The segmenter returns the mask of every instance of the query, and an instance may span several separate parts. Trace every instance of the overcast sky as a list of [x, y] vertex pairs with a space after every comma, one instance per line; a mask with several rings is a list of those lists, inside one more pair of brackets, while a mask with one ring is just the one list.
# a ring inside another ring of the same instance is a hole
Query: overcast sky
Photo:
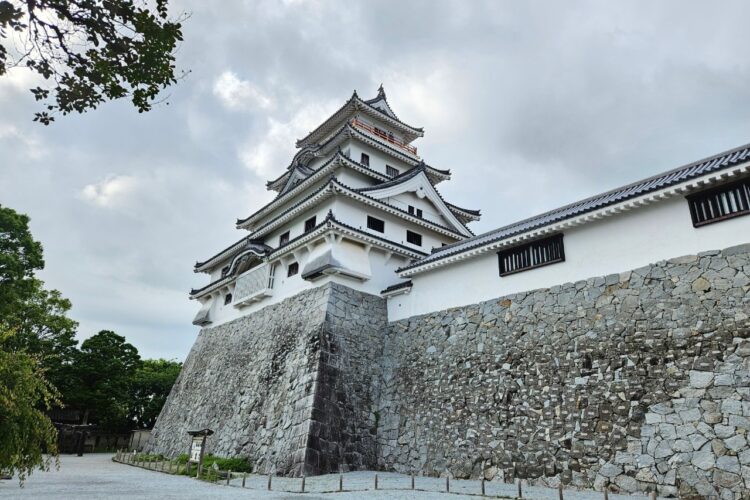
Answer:
[[461, 206], [482, 209], [483, 219], [471, 227], [481, 232], [750, 141], [750, 59], [748, 51], [749, 2], [533, 2], [287, 1], [239, 2], [178, 1], [171, 8], [190, 13], [177, 62], [191, 74], [169, 91], [169, 103], [141, 116], [126, 103], [110, 103], [87, 115], [64, 117], [48, 128], [31, 122], [36, 105], [27, 89], [32, 81], [21, 71], [0, 78], [0, 203], [30, 215], [33, 234], [44, 244], [46, 267], [41, 278], [72, 300], [81, 340], [105, 328], [126, 336], [144, 356], [184, 359], [199, 330], [190, 324], [198, 305], [187, 298], [189, 289], [207, 284], [207, 276], [192, 273], [193, 264], [243, 236], [233, 225], [271, 199], [264, 182], [281, 174], [294, 153], [294, 142], [332, 113], [357, 89], [362, 98], [373, 97], [382, 81], [394, 111], [407, 123], [425, 128], [425, 137], [414, 143], [430, 165], [453, 170], [453, 179], [438, 186], [445, 198]]

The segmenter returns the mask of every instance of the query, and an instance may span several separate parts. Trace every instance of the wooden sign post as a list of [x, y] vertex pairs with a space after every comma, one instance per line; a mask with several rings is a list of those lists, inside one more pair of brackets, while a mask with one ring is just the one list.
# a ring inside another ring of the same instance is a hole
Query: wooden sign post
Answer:
[[197, 465], [197, 477], [200, 478], [202, 471], [203, 460], [207, 435], [208, 437], [214, 433], [211, 429], [206, 428], [200, 430], [192, 431], [188, 431], [188, 433], [191, 437], [191, 442], [189, 454], [188, 465], [193, 464]]

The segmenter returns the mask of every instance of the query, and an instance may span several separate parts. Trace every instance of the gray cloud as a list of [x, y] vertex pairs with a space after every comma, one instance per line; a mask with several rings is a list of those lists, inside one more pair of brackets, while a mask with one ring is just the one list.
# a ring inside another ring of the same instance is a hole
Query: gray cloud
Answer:
[[746, 55], [746, 23], [750, 10], [746, 2], [724, 2], [721, 8], [698, 2], [632, 2], [616, 4], [597, 2], [332, 2], [274, 1], [213, 4], [181, 0], [173, 8], [190, 12], [179, 63], [193, 72], [170, 91], [169, 103], [141, 116], [124, 103], [110, 103], [87, 115], [65, 117], [46, 129], [30, 122], [36, 104], [28, 93], [29, 77], [20, 73], [0, 78], [0, 202], [31, 215], [33, 232], [44, 243], [47, 265], [42, 278], [74, 301], [73, 317], [81, 322], [81, 339], [107, 327], [127, 336], [146, 356], [184, 357], [197, 332], [190, 322], [195, 306], [186, 299], [189, 287], [204, 284], [205, 276], [192, 274], [192, 264], [240, 237], [233, 223], [270, 199], [263, 183], [289, 163], [296, 139], [342, 104], [354, 88], [367, 97], [383, 82], [395, 111], [408, 123], [426, 127], [426, 137], [416, 142], [422, 156], [432, 165], [453, 170], [454, 180], [439, 187], [450, 201], [484, 211], [484, 220], [473, 228], [482, 231], [749, 141], [750, 137], [750, 60]]

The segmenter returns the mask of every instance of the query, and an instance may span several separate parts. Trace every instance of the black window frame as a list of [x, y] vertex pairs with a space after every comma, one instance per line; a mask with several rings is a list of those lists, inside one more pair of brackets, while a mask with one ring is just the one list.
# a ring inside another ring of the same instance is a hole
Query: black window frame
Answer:
[[397, 176], [400, 175], [400, 171], [394, 167], [391, 166], [386, 164], [386, 175], [392, 178]]
[[363, 152], [362, 151], [360, 158], [360, 162], [362, 165], [367, 166], [369, 167], [370, 163], [369, 162], [370, 158], [368, 154]]
[[287, 267], [287, 276], [288, 278], [293, 276], [299, 273], [299, 265], [297, 261], [290, 263]]
[[[422, 247], [422, 234], [409, 230], [407, 230], [406, 233], [406, 241], [411, 244], [414, 245]], [[416, 239], [416, 241], [411, 241], [411, 239]]]
[[367, 217], [367, 228], [380, 233], [384, 233], [385, 225], [385, 221], [369, 215]]
[[316, 225], [316, 216], [314, 216], [304, 221], [304, 234], [308, 233], [314, 229]]
[[423, 218], [423, 213], [422, 209], [414, 207], [415, 206], [409, 205], [408, 206], [408, 213], [419, 218]]
[[[502, 277], [554, 264], [560, 263], [565, 261], [565, 256], [563, 234], [559, 233], [554, 235], [527, 243], [511, 247], [501, 250], [497, 253], [499, 274]], [[508, 261], [507, 258], [512, 258], [515, 262]]]
[[233, 296], [233, 294], [231, 293], [227, 293], [224, 298], [224, 304], [225, 306], [231, 304]]
[[290, 231], [286, 231], [286, 232], [279, 235], [279, 246], [286, 244], [289, 241], [290, 237]]
[[[750, 214], [750, 178], [740, 180], [705, 190], [686, 196], [693, 225], [696, 228]], [[731, 205], [730, 196], [735, 205], [741, 210], [724, 213], [726, 208]]]

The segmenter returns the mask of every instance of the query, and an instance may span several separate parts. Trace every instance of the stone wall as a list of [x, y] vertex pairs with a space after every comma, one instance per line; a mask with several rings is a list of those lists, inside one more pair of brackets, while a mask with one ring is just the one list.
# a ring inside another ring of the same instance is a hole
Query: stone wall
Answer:
[[492, 479], [534, 478], [539, 482], [640, 492], [658, 487], [659, 493], [701, 497], [719, 493], [725, 498], [738, 498], [750, 488], [750, 448], [746, 439], [750, 424], [750, 313], [750, 244], [730, 249], [674, 259], [632, 271], [509, 296], [471, 306], [455, 308], [391, 323], [383, 355], [378, 434], [379, 468]]
[[150, 451], [172, 455], [187, 452], [189, 445], [188, 430], [210, 428], [216, 432], [207, 441], [207, 451], [219, 456], [248, 456], [257, 471], [287, 475], [313, 474], [346, 469], [371, 468], [376, 465], [374, 429], [377, 373], [386, 323], [385, 302], [380, 298], [367, 295], [336, 284], [329, 284], [300, 294], [229, 323], [201, 330], [154, 428]]

